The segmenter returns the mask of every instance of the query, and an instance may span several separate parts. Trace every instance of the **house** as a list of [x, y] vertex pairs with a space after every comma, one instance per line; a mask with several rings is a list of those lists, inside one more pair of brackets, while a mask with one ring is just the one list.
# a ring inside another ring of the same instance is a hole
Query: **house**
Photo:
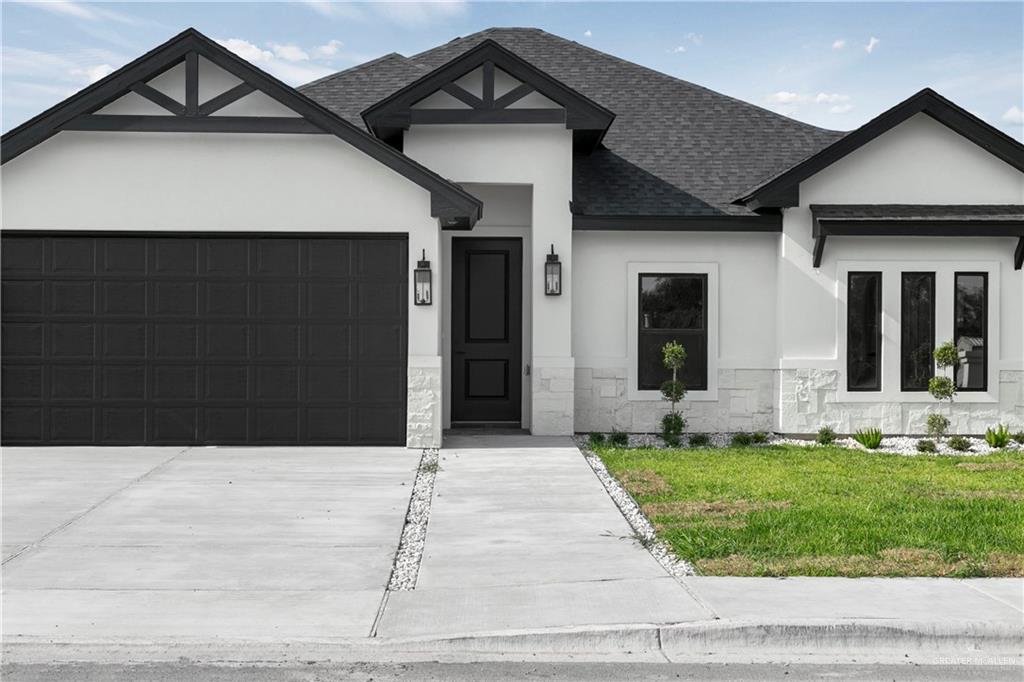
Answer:
[[1000, 421], [1024, 429], [1024, 146], [931, 90], [923, 90], [850, 133], [820, 129], [534, 29], [496, 27], [408, 58], [394, 53], [293, 90], [191, 28], [2, 137], [3, 263], [3, 440], [7, 443], [255, 443], [440, 445], [444, 428], [470, 423], [512, 424], [545, 435], [601, 430], [656, 431], [662, 414], [660, 347], [675, 338], [687, 349], [685, 413], [692, 431], [761, 429], [806, 435], [827, 424], [843, 433], [874, 425], [889, 433], [922, 433], [927, 412], [940, 408], [927, 392], [934, 346], [952, 340], [959, 352], [957, 400], [945, 410], [959, 433], [977, 433]]

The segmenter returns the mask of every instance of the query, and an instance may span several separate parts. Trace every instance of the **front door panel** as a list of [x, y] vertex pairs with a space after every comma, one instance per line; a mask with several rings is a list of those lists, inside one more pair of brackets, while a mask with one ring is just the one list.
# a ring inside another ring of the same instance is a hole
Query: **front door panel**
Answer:
[[452, 422], [521, 422], [522, 245], [519, 239], [458, 238], [453, 240], [452, 292], [453, 296], [452, 325]]

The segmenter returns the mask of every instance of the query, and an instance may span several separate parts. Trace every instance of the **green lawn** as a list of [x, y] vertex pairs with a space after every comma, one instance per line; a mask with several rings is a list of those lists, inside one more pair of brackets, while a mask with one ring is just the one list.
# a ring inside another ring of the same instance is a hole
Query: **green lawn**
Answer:
[[904, 456], [861, 452], [835, 447], [772, 446], [755, 448], [685, 449], [668, 450], [600, 448], [598, 453], [608, 468], [637, 499], [664, 541], [705, 575], [954, 576], [1024, 576], [1024, 453], [1018, 451], [979, 456]]

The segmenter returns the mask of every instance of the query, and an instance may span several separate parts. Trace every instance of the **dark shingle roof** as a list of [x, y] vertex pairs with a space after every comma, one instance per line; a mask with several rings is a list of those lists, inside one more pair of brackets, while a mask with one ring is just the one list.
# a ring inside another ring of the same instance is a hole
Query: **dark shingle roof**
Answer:
[[749, 215], [749, 209], [731, 203], [739, 193], [767, 177], [806, 158], [842, 137], [844, 133], [821, 129], [536, 29], [524, 28], [492, 28], [407, 58], [394, 54], [301, 87], [301, 91], [354, 123], [363, 124], [358, 113], [391, 93], [490, 38], [562, 82], [617, 114], [603, 142], [606, 148], [576, 162], [574, 173], [574, 211], [594, 215]]
[[925, 205], [885, 204], [863, 205], [844, 204], [840, 205], [814, 205], [810, 207], [816, 219], [827, 220], [860, 221], [916, 221], [948, 221], [952, 222], [979, 221], [1024, 221], [1024, 206], [1014, 205]]

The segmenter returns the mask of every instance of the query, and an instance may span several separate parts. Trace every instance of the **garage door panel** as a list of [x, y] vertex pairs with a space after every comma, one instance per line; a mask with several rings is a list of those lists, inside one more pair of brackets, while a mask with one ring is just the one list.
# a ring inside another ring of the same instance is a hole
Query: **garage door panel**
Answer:
[[396, 444], [405, 441], [407, 243], [390, 238], [173, 237], [111, 236], [3, 236], [3, 440], [8, 443], [359, 443]]
[[101, 407], [100, 426], [100, 441], [104, 443], [141, 443], [147, 441], [147, 409], [139, 407]]
[[55, 365], [51, 367], [50, 397], [57, 400], [72, 400], [76, 399], [83, 400], [91, 400], [95, 398], [95, 371], [93, 366], [63, 365]]
[[205, 259], [204, 272], [209, 275], [235, 277], [247, 275], [249, 270], [250, 255], [249, 251], [250, 241], [242, 239], [217, 239], [215, 240], [204, 240], [203, 245]]
[[60, 274], [78, 274], [89, 275], [94, 274], [95, 258], [95, 240], [89, 239], [64, 238], [50, 241], [51, 249], [51, 256], [48, 271]]
[[39, 400], [42, 396], [42, 368], [37, 366], [27, 366], [9, 365], [4, 367], [0, 375], [0, 383], [4, 396], [14, 399], [31, 400]]
[[0, 304], [5, 312], [10, 315], [27, 314], [38, 315], [44, 313], [44, 286], [42, 282], [28, 282], [15, 281], [3, 283]]
[[137, 366], [103, 366], [101, 370], [101, 398], [105, 400], [143, 400], [146, 396], [146, 368]]
[[45, 244], [43, 240], [12, 240], [4, 243], [4, 247], [0, 253], [0, 266], [7, 276], [42, 274], [44, 267], [44, 254]]
[[101, 254], [100, 267], [100, 273], [107, 275], [136, 275], [145, 274], [147, 269], [147, 260], [146, 239], [119, 237], [99, 241]]

